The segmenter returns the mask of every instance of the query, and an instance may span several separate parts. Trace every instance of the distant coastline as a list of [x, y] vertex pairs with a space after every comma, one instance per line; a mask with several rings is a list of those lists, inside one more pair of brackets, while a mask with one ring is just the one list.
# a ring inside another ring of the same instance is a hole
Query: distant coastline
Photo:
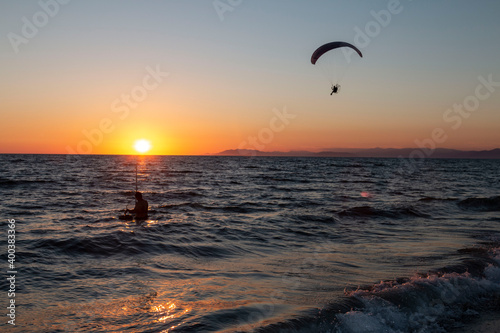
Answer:
[[500, 159], [500, 148], [489, 150], [470, 151], [441, 148], [437, 148], [432, 150], [423, 148], [382, 148], [360, 149], [353, 149], [344, 148], [340, 149], [327, 149], [319, 152], [303, 151], [290, 151], [286, 152], [278, 151], [267, 152], [263, 151], [248, 149], [232, 149], [223, 151], [212, 155], [219, 156], [272, 156], [295, 157], [363, 157], [386, 158], [400, 158], [398, 157], [419, 159], [423, 158], [458, 159]]
[[[265, 157], [340, 157], [353, 158], [357, 157], [362, 158], [408, 158], [417, 160], [425, 158], [438, 159], [500, 159], [500, 148], [488, 150], [463, 150], [443, 148], [430, 149], [422, 148], [370, 148], [366, 149], [360, 148], [339, 148], [335, 149], [327, 149], [320, 151], [292, 150], [293, 151], [264, 151], [248, 149], [231, 149], [222, 151], [217, 153], [195, 154], [189, 154], [185, 155], [181, 154], [165, 154], [165, 156], [246, 156], [250, 157], [254, 156]], [[112, 155], [134, 156], [138, 154], [71, 154], [49, 153], [22, 153], [0, 152], [0, 155], [57, 155], [80, 156], [114, 156]], [[163, 156], [162, 153], [156, 156]]]

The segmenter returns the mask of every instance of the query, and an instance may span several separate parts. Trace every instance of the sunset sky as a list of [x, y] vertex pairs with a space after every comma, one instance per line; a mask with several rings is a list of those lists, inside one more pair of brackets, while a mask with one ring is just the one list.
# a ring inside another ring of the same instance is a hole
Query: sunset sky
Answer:
[[[132, 154], [135, 140], [143, 138], [152, 142], [151, 154], [207, 154], [240, 147], [267, 151], [316, 150], [334, 148], [415, 147], [420, 142], [432, 140], [440, 147], [463, 149], [492, 149], [500, 146], [500, 4], [497, 0], [470, 1], [466, 0], [443, 1], [419, 0], [361, 1], [209, 0], [205, 1], [51, 0], [23, 1], [0, 2], [0, 69], [0, 153], [55, 153]], [[346, 66], [340, 94], [330, 96], [330, 83], [318, 67], [310, 63], [311, 54], [319, 46], [330, 41], [345, 41], [356, 45], [365, 55]], [[441, 135], [433, 136], [438, 128]]]

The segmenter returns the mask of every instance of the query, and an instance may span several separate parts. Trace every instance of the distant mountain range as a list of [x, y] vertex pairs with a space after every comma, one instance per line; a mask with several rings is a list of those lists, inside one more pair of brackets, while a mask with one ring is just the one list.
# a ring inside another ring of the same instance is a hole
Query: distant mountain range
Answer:
[[320, 152], [300, 151], [293, 151], [283, 152], [279, 151], [267, 152], [257, 150], [245, 149], [233, 149], [214, 154], [218, 156], [273, 156], [308, 157], [364, 157], [387, 158], [397, 158], [401, 157], [418, 159], [425, 158], [444, 158], [467, 159], [500, 159], [500, 148], [489, 150], [473, 151], [469, 151], [441, 148], [437, 148], [433, 150], [422, 148], [404, 148], [400, 149], [392, 148], [351, 149], [350, 149], [343, 148], [339, 149], [328, 149]]

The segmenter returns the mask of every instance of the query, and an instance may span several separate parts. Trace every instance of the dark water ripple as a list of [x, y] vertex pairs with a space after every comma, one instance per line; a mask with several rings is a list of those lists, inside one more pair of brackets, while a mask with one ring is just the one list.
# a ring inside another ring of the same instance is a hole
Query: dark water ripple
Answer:
[[[474, 318], [500, 299], [500, 235], [499, 212], [500, 162], [488, 160], [427, 160], [414, 173], [400, 176], [401, 161], [394, 159], [197, 157], [168, 156], [162, 157], [29, 155], [0, 155], [0, 164], [0, 208], [6, 219], [17, 219], [16, 251], [20, 282], [18, 286], [19, 327], [30, 332], [266, 332], [366, 332], [441, 332]], [[138, 169], [139, 188], [150, 203], [150, 221], [118, 221], [125, 207], [133, 208], [136, 164]], [[6, 279], [1, 279], [0, 288], [8, 288]], [[11, 330], [4, 324], [0, 324], [0, 330]]]

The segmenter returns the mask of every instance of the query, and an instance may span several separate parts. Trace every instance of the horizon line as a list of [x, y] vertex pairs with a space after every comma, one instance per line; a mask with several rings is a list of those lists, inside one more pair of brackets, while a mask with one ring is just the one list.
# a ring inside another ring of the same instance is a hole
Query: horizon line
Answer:
[[[297, 155], [296, 157], [323, 157], [321, 156], [315, 156], [313, 154], [349, 154], [350, 152], [377, 150], [395, 150], [406, 151], [410, 150], [432, 152], [424, 158], [441, 158], [439, 157], [432, 157], [433, 152], [441, 150], [455, 151], [457, 153], [472, 153], [491, 152], [496, 150], [500, 150], [500, 147], [485, 149], [473, 149], [469, 150], [452, 148], [439, 147], [432, 149], [425, 147], [388, 148], [374, 147], [370, 148], [324, 148], [321, 150], [294, 150], [282, 151], [278, 150], [270, 151], [265, 151], [254, 149], [226, 149], [215, 153], [185, 154], [135, 154], [103, 153], [87, 154], [55, 153], [36, 153], [14, 152], [0, 152], [0, 155], [53, 155], [76, 156], [161, 156], [239, 156], [248, 157], [249, 153], [262, 154], [269, 154], [268, 157], [275, 156], [271, 154], [277, 154], [276, 157], [294, 157], [293, 155], [282, 156], [278, 154], [290, 154], [297, 153], [303, 155]], [[354, 156], [323, 156], [326, 157], [351, 157], [384, 158], [398, 158], [393, 156]], [[302, 154], [312, 154], [313, 156], [306, 156]], [[228, 155], [223, 155], [226, 151]], [[243, 152], [238, 154], [239, 151]]]

